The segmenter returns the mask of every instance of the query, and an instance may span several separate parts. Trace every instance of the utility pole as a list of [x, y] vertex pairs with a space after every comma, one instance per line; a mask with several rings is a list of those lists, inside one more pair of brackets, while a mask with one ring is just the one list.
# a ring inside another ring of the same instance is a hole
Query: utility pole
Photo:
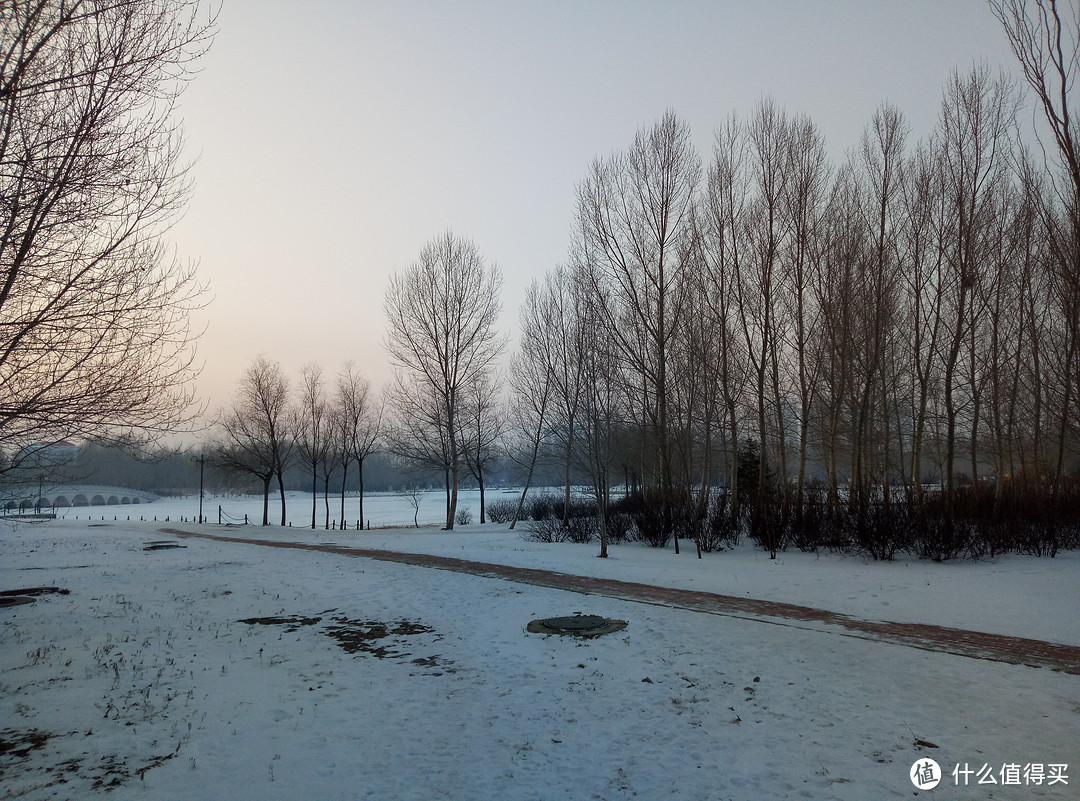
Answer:
[[201, 525], [204, 521], [203, 514], [204, 482], [204, 470], [206, 459], [206, 455], [200, 455], [189, 461], [190, 464], [198, 463], [200, 470], [199, 512], [198, 521]]

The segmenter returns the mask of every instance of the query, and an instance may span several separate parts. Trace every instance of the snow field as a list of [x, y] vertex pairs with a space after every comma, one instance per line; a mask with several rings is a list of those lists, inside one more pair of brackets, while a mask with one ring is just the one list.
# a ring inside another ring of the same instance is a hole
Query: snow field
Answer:
[[[111, 797], [143, 799], [648, 799], [911, 798], [909, 767], [926, 755], [946, 766], [1039, 762], [1080, 764], [1080, 683], [1076, 676], [946, 655], [778, 625], [702, 614], [423, 568], [309, 552], [185, 539], [182, 549], [143, 552], [145, 542], [172, 539], [149, 525], [57, 522], [0, 529], [2, 588], [55, 585], [72, 591], [3, 610], [0, 703], [5, 731], [34, 729], [54, 735], [23, 758], [2, 761], [5, 795], [27, 799], [97, 797], [119, 782]], [[623, 545], [609, 563], [594, 558], [595, 547], [527, 544], [514, 533], [473, 526], [460, 533], [356, 534], [365, 548], [381, 537], [396, 550], [444, 549], [453, 556], [539, 565], [556, 558], [565, 572], [613, 570], [612, 577], [638, 581], [653, 564], [655, 582], [704, 589], [705, 565], [729, 557], [750, 587], [772, 570], [806, 602], [824, 583], [872, 605], [879, 573], [839, 587], [842, 567], [858, 574], [859, 560], [795, 559], [759, 568], [753, 551], [708, 555], [705, 561]], [[1065, 582], [1043, 569], [1059, 560], [1001, 561], [980, 585], [981, 563], [955, 571], [966, 607], [979, 607], [994, 584], [1041, 586]], [[628, 620], [627, 630], [588, 641], [524, 633], [529, 619], [580, 612]], [[389, 654], [348, 653], [327, 632], [336, 617], [389, 624], [406, 620], [431, 629], [374, 640]], [[1070, 798], [1080, 775], [1066, 786], [1019, 787], [992, 797]], [[309, 625], [246, 625], [241, 619], [277, 615], [321, 619]], [[986, 787], [949, 787], [948, 798], [985, 799]], [[888, 597], [909, 597], [920, 578], [897, 580]], [[343, 533], [307, 532], [305, 537], [345, 542]], [[296, 528], [265, 535], [298, 540]]]
[[[637, 544], [612, 545], [609, 560], [596, 560], [597, 545], [526, 542], [527, 522], [511, 533], [505, 524], [457, 526], [452, 534], [438, 530], [445, 499], [441, 492], [427, 492], [421, 504], [420, 529], [412, 528], [413, 510], [402, 495], [376, 494], [365, 497], [365, 515], [376, 528], [369, 531], [325, 531], [319, 498], [319, 528], [310, 530], [311, 494], [287, 493], [292, 527], [262, 526], [233, 529], [239, 536], [307, 542], [334, 542], [340, 545], [424, 553], [690, 589], [804, 605], [871, 620], [924, 623], [1080, 645], [1080, 552], [1064, 552], [1054, 559], [1012, 555], [978, 561], [960, 560], [938, 564], [902, 555], [893, 562], [876, 562], [861, 557], [802, 553], [793, 548], [773, 560], [750, 543], [696, 560], [692, 543], [682, 543], [684, 553], [674, 558], [672, 544], [663, 552]], [[87, 513], [95, 516], [96, 522], [157, 517], [159, 521], [195, 520], [199, 499], [167, 499], [153, 504], [69, 509], [67, 523], [86, 524]], [[246, 509], [252, 520], [261, 520], [261, 498], [231, 498], [226, 505], [242, 519]], [[461, 493], [461, 505], [479, 519], [479, 492]], [[206, 499], [204, 512], [212, 522], [203, 530], [212, 531], [217, 522], [215, 499]], [[517, 497], [513, 492], [489, 491], [487, 499]], [[378, 525], [404, 525], [404, 529], [378, 529]]]

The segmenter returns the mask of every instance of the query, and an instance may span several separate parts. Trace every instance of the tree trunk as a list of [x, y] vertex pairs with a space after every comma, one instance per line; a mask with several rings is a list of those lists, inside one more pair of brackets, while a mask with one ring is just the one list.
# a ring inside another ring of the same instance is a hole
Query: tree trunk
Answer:
[[451, 466], [451, 487], [450, 502], [448, 509], [446, 530], [449, 531], [453, 530], [457, 508], [459, 488], [459, 467], [456, 463]]
[[533, 444], [532, 451], [530, 456], [529, 465], [523, 490], [515, 510], [514, 516], [510, 523], [509, 530], [513, 530], [520, 517], [526, 497], [528, 491], [533, 477], [535, 466], [542, 437], [542, 430], [543, 419], [541, 418], [541, 424], [538, 428], [536, 434], [533, 438]]
[[329, 530], [330, 515], [329, 498], [329, 489], [330, 475], [328, 470], [324, 477], [324, 526], [325, 530]]
[[485, 513], [485, 488], [483, 476], [483, 470], [481, 465], [478, 461], [477, 468], [477, 479], [479, 484], [480, 504], [480, 524], [486, 524]]
[[573, 422], [569, 422], [567, 429], [567, 441], [564, 458], [564, 490], [563, 527], [568, 526], [571, 504], [571, 466], [574, 429]]
[[599, 491], [597, 503], [598, 511], [598, 523], [600, 539], [600, 558], [608, 558], [608, 542], [607, 513], [609, 490], [605, 489], [602, 495]]
[[730, 445], [731, 451], [729, 486], [731, 517], [734, 525], [737, 527], [741, 511], [739, 496], [739, 481], [738, 476], [740, 463], [737, 419], [733, 408], [729, 410], [731, 415], [729, 420], [731, 439]]
[[526, 497], [528, 491], [530, 486], [533, 475], [533, 471], [531, 467], [526, 478], [526, 482], [519, 500], [512, 520], [509, 529], [513, 530], [520, 517]]
[[359, 503], [359, 524], [362, 529], [366, 527], [366, 523], [364, 515], [364, 493], [363, 464], [364, 460], [362, 457], [358, 459], [358, 471], [359, 493], [358, 499]]
[[271, 479], [271, 476], [266, 476], [263, 480], [263, 515], [262, 524], [264, 527], [268, 525], [269, 488]]
[[286, 520], [286, 502], [283, 478], [283, 472], [279, 470], [277, 473], [278, 484], [281, 503], [281, 526], [285, 527], [287, 523]]
[[346, 527], [345, 506], [346, 486], [347, 472], [349, 459], [345, 458], [342, 461], [342, 469], [343, 467], [340, 500], [340, 526], [343, 531]]
[[[445, 504], [447, 517], [452, 523], [451, 500], [451, 482], [450, 467], [446, 467], [444, 470], [444, 480]], [[447, 530], [451, 527], [448, 525]]]
[[951, 502], [954, 498], [955, 488], [954, 470], [955, 460], [956, 426], [957, 411], [955, 406], [953, 380], [963, 338], [963, 321], [965, 317], [967, 297], [966, 276], [962, 274], [958, 311], [956, 317], [956, 327], [945, 366], [944, 377], [944, 395], [946, 419], [945, 466], [945, 491]]

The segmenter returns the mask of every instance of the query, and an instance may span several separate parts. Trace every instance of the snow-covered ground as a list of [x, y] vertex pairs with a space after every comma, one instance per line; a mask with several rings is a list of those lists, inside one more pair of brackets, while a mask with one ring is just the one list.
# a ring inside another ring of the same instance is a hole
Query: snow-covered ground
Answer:
[[[1075, 798], [1080, 779], [1080, 677], [920, 650], [909, 647], [416, 567], [314, 552], [188, 539], [177, 549], [143, 550], [147, 542], [173, 539], [137, 517], [196, 515], [163, 504], [73, 511], [67, 520], [0, 525], [0, 589], [55, 585], [71, 592], [0, 610], [1, 785], [4, 798], [261, 799], [864, 799], [926, 797], [970, 799]], [[314, 530], [204, 527], [208, 532], [431, 553], [804, 604], [873, 619], [933, 623], [1080, 644], [1080, 558], [1073, 552], [1051, 559], [1012, 557], [983, 562], [878, 564], [854, 558], [786, 553], [774, 562], [747, 546], [703, 558], [623, 544], [601, 561], [594, 546], [529, 543], [503, 525], [354, 532]], [[626, 630], [587, 641], [525, 633], [531, 619], [580, 612], [627, 620]], [[934, 791], [915, 788], [908, 771], [929, 758], [944, 768], [945, 778]]]

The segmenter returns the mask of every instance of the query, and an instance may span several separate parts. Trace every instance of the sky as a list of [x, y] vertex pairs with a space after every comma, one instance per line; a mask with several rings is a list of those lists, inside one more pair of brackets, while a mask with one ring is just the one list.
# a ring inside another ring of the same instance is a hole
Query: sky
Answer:
[[529, 283], [566, 259], [576, 188], [594, 159], [628, 148], [636, 132], [672, 110], [690, 125], [702, 161], [708, 163], [714, 131], [734, 114], [745, 117], [767, 96], [790, 113], [807, 113], [822, 131], [836, 164], [854, 147], [876, 109], [888, 100], [905, 112], [914, 142], [932, 133], [946, 80], [954, 68], [966, 73], [977, 62], [1018, 75], [1005, 38], [983, 0], [791, 0], [482, 2], [475, 0], [417, 2], [221, 0], [216, 40], [180, 103], [194, 188], [186, 213], [168, 234], [180, 257], [197, 262], [211, 300], [194, 322], [205, 329], [199, 344], [199, 394], [211, 413], [230, 402], [243, 369], [261, 354], [279, 362], [290, 377], [313, 361], [331, 378], [348, 359], [379, 388], [393, 375], [383, 345], [383, 296], [389, 276], [414, 262], [427, 241], [448, 230], [471, 241], [504, 275], [501, 327], [515, 342], [519, 308]]

